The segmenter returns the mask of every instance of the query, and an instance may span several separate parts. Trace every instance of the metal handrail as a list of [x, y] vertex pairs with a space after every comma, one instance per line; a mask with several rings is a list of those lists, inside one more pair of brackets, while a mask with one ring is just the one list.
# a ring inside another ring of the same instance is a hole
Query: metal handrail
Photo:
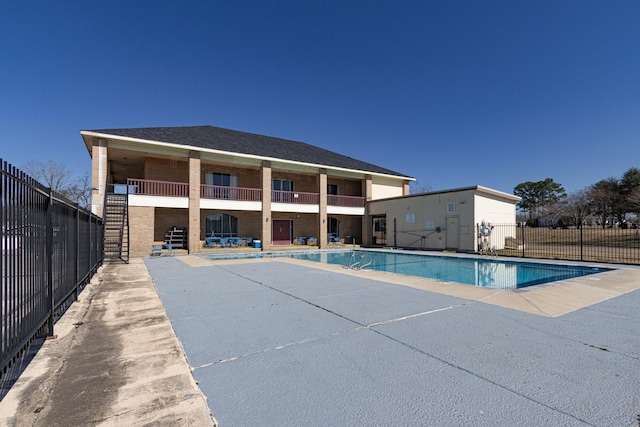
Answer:
[[207, 184], [201, 186], [201, 198], [210, 199], [245, 201], [262, 201], [262, 189], [254, 188], [232, 187], [228, 186], [206, 185]]
[[187, 183], [139, 179], [128, 178], [127, 183], [126, 193], [138, 195], [162, 196], [175, 197], [189, 197], [189, 184]]
[[329, 194], [327, 197], [327, 204], [331, 206], [350, 207], [355, 207], [359, 208], [365, 206], [365, 198], [357, 196], [346, 196]]
[[[354, 251], [351, 256], [349, 261], [348, 266], [344, 266], [344, 268], [357, 271], [361, 270], [368, 266], [372, 264], [373, 260], [372, 256], [369, 253], [359, 254]], [[358, 254], [360, 256], [358, 259]]]
[[311, 204], [315, 205], [319, 204], [319, 193], [310, 193], [294, 191], [286, 191], [272, 190], [272, 202], [275, 203], [303, 204]]

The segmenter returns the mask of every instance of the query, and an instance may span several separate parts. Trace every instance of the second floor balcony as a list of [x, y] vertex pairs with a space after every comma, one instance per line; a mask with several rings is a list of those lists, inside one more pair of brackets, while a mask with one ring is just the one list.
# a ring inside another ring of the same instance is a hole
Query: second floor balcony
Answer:
[[[130, 195], [145, 196], [185, 198], [189, 197], [189, 183], [134, 179], [128, 179], [126, 190]], [[202, 184], [200, 188], [200, 199], [217, 200], [225, 200], [237, 202], [262, 202], [262, 189], [209, 185]], [[280, 191], [272, 190], [271, 195], [271, 201], [275, 204], [312, 205], [318, 206], [320, 202], [320, 193], [315, 193], [292, 191]], [[357, 196], [329, 195], [327, 197], [327, 206], [350, 208], [365, 208], [365, 198]]]
[[206, 199], [226, 200], [243, 201], [262, 201], [262, 190], [255, 188], [231, 187], [227, 186], [201, 185], [200, 193], [200, 197]]

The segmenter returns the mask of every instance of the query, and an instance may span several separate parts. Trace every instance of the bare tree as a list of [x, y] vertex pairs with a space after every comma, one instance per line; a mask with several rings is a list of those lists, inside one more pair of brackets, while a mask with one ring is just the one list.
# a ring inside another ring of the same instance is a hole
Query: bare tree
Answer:
[[568, 195], [563, 203], [565, 214], [572, 220], [576, 227], [581, 228], [584, 221], [592, 213], [591, 200], [589, 196], [589, 189], [584, 189]]
[[563, 210], [563, 202], [556, 201], [556, 202], [546, 204], [537, 208], [537, 218], [540, 222], [549, 227], [555, 227], [559, 218], [561, 217]]
[[77, 177], [73, 178], [73, 171], [63, 163], [47, 160], [46, 162], [36, 161], [29, 161], [22, 169], [26, 173], [44, 185], [50, 188], [55, 192], [69, 199], [77, 202], [83, 207], [89, 207], [91, 202], [91, 178], [87, 172]]
[[433, 190], [432, 186], [428, 184], [424, 184], [418, 181], [414, 181], [410, 183], [410, 194], [419, 194], [429, 192]]
[[29, 161], [22, 169], [33, 178], [55, 191], [66, 196], [65, 192], [70, 185], [70, 180], [73, 172], [64, 164], [50, 160], [45, 161], [47, 162], [35, 161]]
[[87, 172], [85, 172], [76, 179], [71, 186], [67, 188], [68, 197], [72, 200], [76, 201], [80, 206], [90, 210], [91, 205], [91, 201], [92, 191], [91, 192], [92, 184], [90, 174]]

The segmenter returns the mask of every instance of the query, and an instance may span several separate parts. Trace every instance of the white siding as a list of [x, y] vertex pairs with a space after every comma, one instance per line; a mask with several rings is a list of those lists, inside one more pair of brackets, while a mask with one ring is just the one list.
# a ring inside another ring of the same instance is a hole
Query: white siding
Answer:
[[[477, 251], [478, 237], [476, 225], [483, 220], [492, 224], [515, 224], [515, 201], [483, 189], [468, 189], [397, 198], [372, 202], [368, 203], [368, 214], [373, 216], [378, 215], [386, 215], [387, 232], [386, 239], [388, 246], [428, 249], [443, 249], [456, 243], [455, 249], [462, 251]], [[491, 236], [491, 245], [499, 249], [504, 248], [505, 238], [515, 236], [515, 226], [508, 228], [500, 227], [501, 232]]]
[[486, 197], [482, 194], [476, 194], [474, 198], [475, 200], [475, 212], [476, 222], [484, 221], [496, 224], [515, 223], [515, 204], [502, 201]]
[[405, 181], [397, 179], [390, 179], [378, 177], [373, 177], [372, 184], [372, 200], [403, 196], [404, 182]]

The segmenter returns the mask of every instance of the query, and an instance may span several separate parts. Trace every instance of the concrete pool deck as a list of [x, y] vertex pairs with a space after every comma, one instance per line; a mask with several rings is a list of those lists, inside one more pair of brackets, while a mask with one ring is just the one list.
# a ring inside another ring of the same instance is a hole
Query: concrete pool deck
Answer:
[[[525, 288], [516, 291], [487, 288], [456, 283], [370, 270], [357, 271], [346, 269], [338, 265], [283, 257], [274, 259], [283, 262], [302, 265], [313, 268], [386, 282], [486, 303], [542, 316], [555, 317], [601, 302], [640, 288], [640, 267], [603, 264], [598, 267], [614, 269], [602, 273]], [[179, 257], [189, 266], [198, 267], [268, 261], [272, 259], [255, 259], [213, 260], [198, 256]], [[571, 262], [567, 265], [595, 265], [591, 264]], [[507, 258], [495, 258], [499, 260], [514, 261]], [[551, 262], [536, 260], [536, 262], [551, 263]]]
[[0, 404], [0, 425], [169, 425], [188, 426], [213, 425], [209, 410], [222, 426], [253, 425], [342, 425], [347, 426], [392, 425], [562, 425], [573, 426], [606, 425], [636, 426], [640, 408], [640, 268], [627, 268], [512, 292], [371, 271], [350, 271], [337, 266], [287, 259], [213, 261], [194, 256], [139, 258], [128, 265], [107, 265], [57, 325], [58, 340], [47, 341], [29, 367]]
[[626, 268], [515, 292], [489, 289], [371, 271], [349, 271], [337, 266], [285, 258], [213, 261], [198, 257], [180, 257], [163, 264], [149, 259], [147, 265], [209, 407], [221, 425], [399, 425], [568, 425], [636, 425], [640, 409], [640, 290], [640, 269]]

